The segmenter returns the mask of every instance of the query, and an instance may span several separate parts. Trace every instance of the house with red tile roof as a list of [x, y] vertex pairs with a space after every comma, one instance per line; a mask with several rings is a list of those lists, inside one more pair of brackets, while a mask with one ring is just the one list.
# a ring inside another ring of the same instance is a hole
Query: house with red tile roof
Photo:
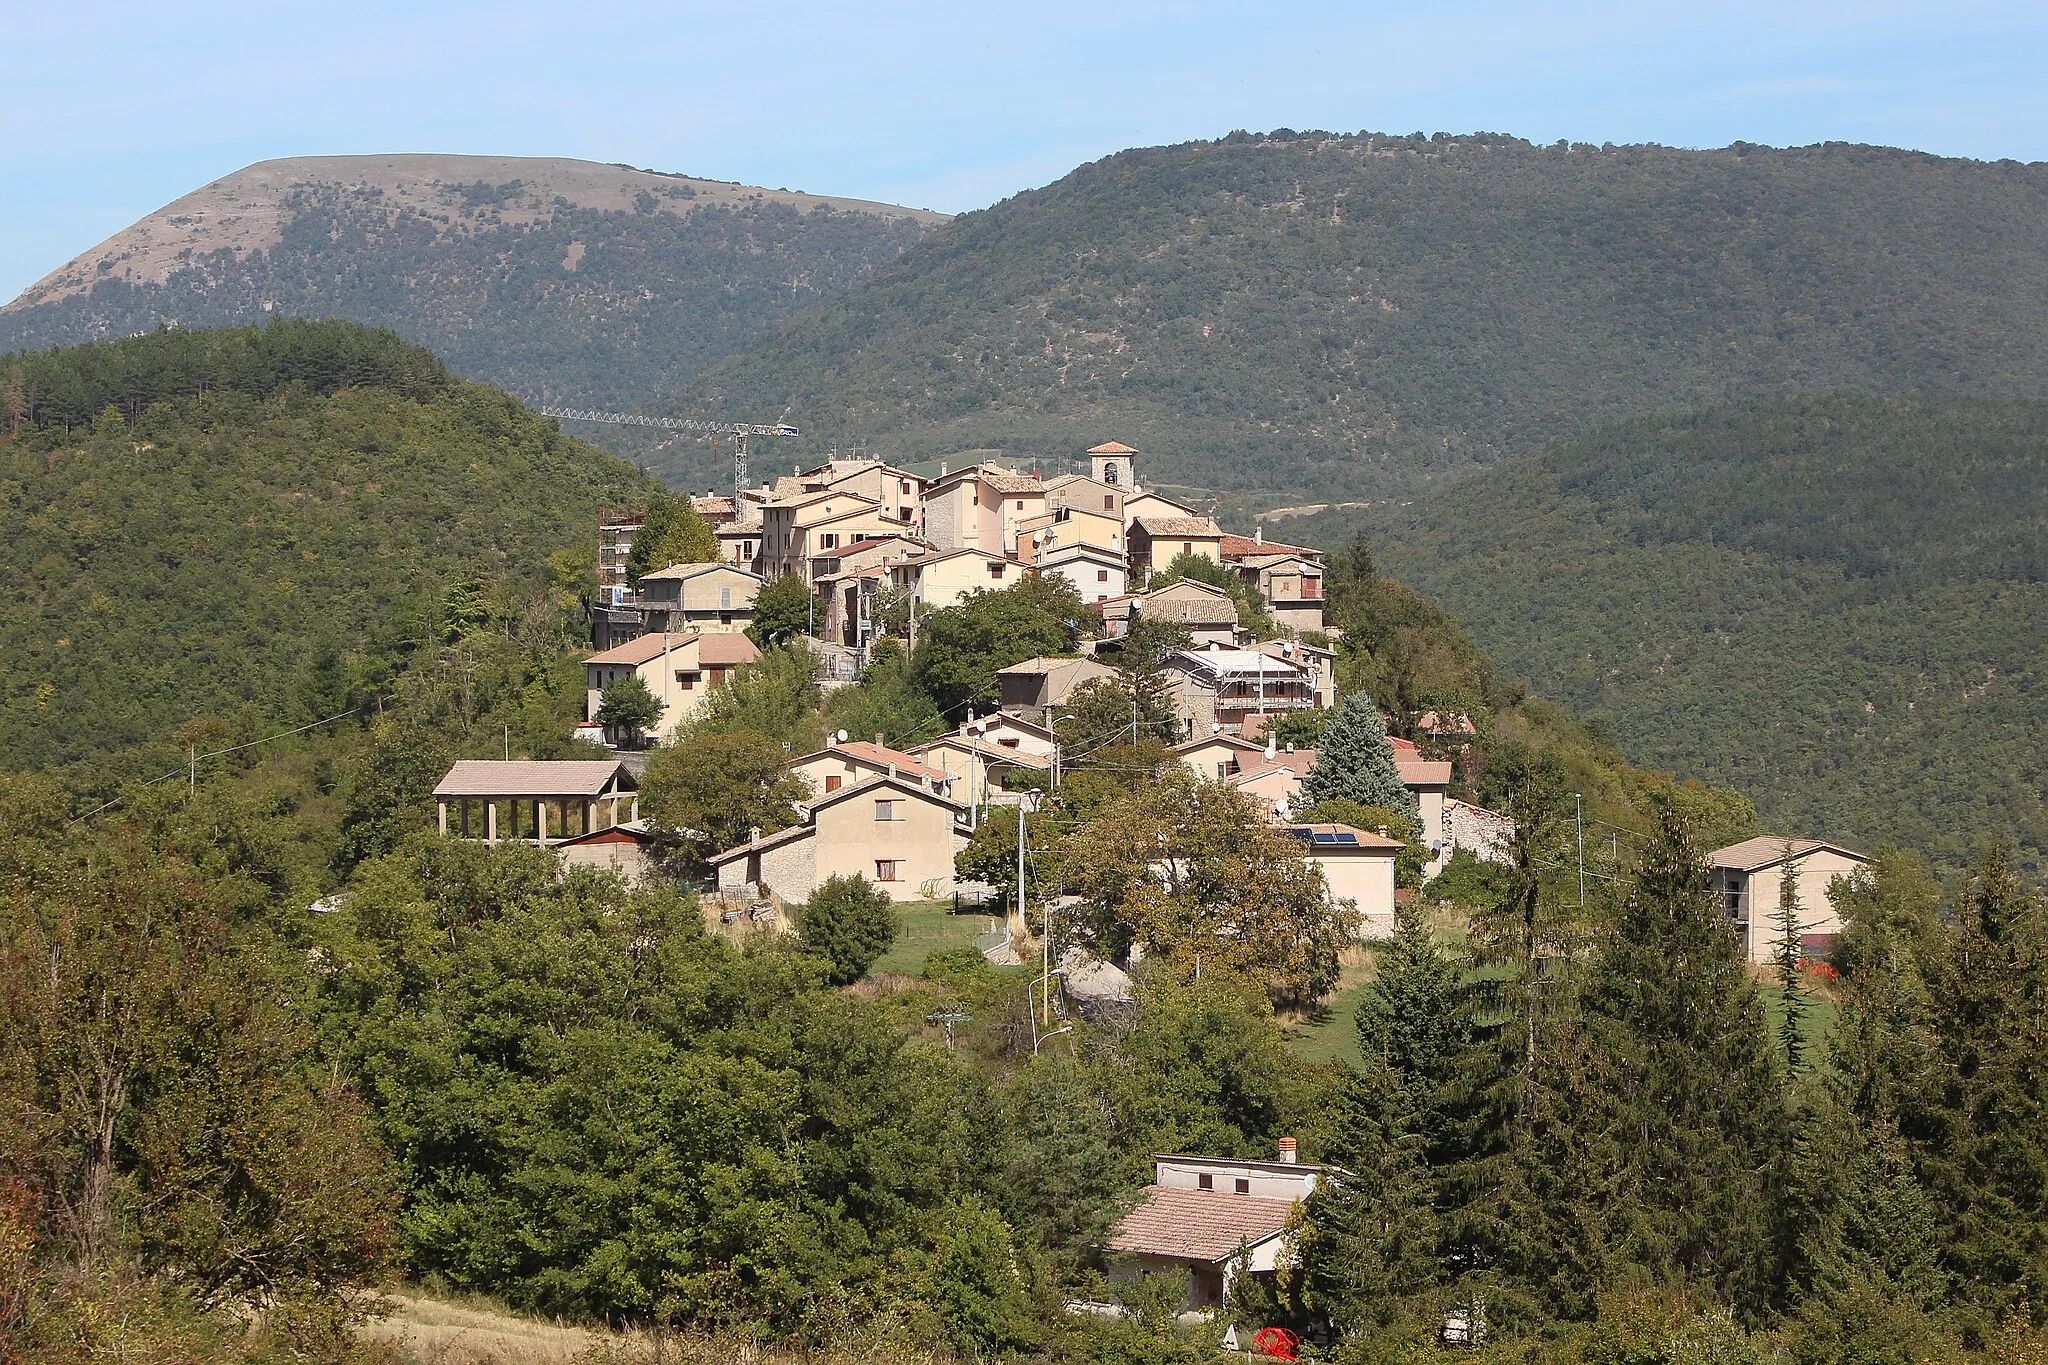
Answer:
[[947, 772], [927, 764], [913, 754], [888, 747], [879, 733], [872, 741], [837, 740], [821, 750], [792, 761], [789, 771], [805, 780], [814, 796], [826, 796], [852, 784], [878, 776], [899, 776], [925, 784], [942, 796], [951, 794], [952, 777]]
[[663, 741], [671, 740], [679, 726], [695, 718], [709, 703], [710, 695], [726, 686], [731, 670], [760, 657], [750, 637], [736, 633], [685, 633], [653, 632], [592, 655], [586, 659], [586, 720], [595, 720], [604, 688], [624, 676], [638, 675], [665, 709], [648, 733]]

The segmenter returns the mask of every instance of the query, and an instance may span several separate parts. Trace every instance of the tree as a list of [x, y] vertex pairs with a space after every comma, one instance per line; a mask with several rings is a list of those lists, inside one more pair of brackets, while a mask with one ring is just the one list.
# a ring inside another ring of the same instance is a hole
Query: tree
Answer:
[[778, 743], [754, 731], [695, 732], [653, 755], [641, 784], [639, 800], [643, 818], [675, 841], [691, 864], [702, 865], [713, 854], [749, 841], [755, 831], [774, 832], [797, 822], [796, 802], [810, 796], [802, 780], [786, 772], [788, 755]]
[[847, 985], [860, 979], [893, 942], [900, 930], [900, 919], [889, 895], [857, 874], [828, 876], [792, 913], [803, 949], [829, 963], [828, 980], [834, 985]]
[[1079, 594], [1064, 577], [1031, 573], [1009, 588], [971, 592], [954, 606], [933, 613], [920, 621], [919, 642], [912, 664], [915, 679], [949, 718], [959, 717], [970, 705], [991, 710], [997, 701], [996, 673], [1029, 657], [1071, 655], [1079, 638], [1084, 609]]
[[747, 634], [762, 649], [788, 644], [809, 633], [814, 623], [814, 607], [811, 589], [800, 575], [788, 572], [763, 587], [757, 595]]
[[1302, 798], [1311, 805], [1330, 799], [1348, 799], [1367, 806], [1384, 806], [1414, 817], [1419, 809], [1414, 796], [1402, 782], [1382, 717], [1371, 696], [1353, 691], [1326, 725], [1318, 757], [1302, 781]]
[[629, 744], [637, 740], [642, 731], [654, 725], [666, 708], [637, 673], [627, 673], [616, 678], [602, 689], [595, 718], [616, 743]]
[[1336, 984], [1339, 952], [1354, 938], [1357, 911], [1330, 903], [1321, 874], [1304, 860], [1299, 844], [1264, 820], [1248, 797], [1220, 783], [1198, 781], [1182, 768], [1116, 799], [1069, 837], [1062, 871], [1066, 885], [1085, 899], [1080, 929], [1106, 959], [1124, 957], [1132, 944], [1142, 944], [1147, 957], [1186, 981], [1238, 974], [1279, 999], [1309, 1004]]
[[1802, 912], [1798, 888], [1798, 864], [1788, 843], [1781, 867], [1779, 898], [1775, 913], [1777, 936], [1774, 957], [1782, 1000], [1778, 1037], [1788, 1075], [1796, 1076], [1802, 1068], [1805, 1057], [1804, 1023], [1810, 1008], [1801, 978], [1802, 952], [1801, 942]]
[[627, 582], [637, 589], [643, 576], [677, 564], [711, 563], [720, 559], [720, 548], [715, 530], [695, 509], [689, 497], [657, 492], [650, 499], [642, 524], [635, 534], [626, 559]]
[[814, 751], [821, 744], [823, 729], [817, 710], [820, 697], [818, 656], [802, 641], [763, 650], [758, 658], [731, 671], [725, 687], [713, 692], [704, 712], [690, 728], [692, 733], [728, 733], [745, 730], [785, 743], [798, 754]]

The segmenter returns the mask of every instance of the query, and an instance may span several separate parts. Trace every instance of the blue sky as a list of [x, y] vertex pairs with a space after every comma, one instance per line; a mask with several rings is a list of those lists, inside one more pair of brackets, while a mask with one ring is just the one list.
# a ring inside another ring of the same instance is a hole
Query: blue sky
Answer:
[[1280, 127], [1382, 132], [1499, 130], [1541, 141], [1652, 141], [1681, 146], [1857, 140], [1980, 158], [2048, 159], [2048, 5], [1997, 0], [1932, 3], [1659, 3], [1170, 3], [611, 4], [79, 3], [15, 6], [0, 98], [0, 299], [179, 194], [253, 161], [282, 155], [411, 151], [562, 155], [957, 211], [982, 206], [1121, 148]]

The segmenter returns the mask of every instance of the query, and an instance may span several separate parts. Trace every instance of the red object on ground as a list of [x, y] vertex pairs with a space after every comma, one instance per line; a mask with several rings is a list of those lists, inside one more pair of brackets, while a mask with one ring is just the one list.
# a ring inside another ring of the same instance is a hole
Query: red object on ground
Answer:
[[1287, 1328], [1270, 1326], [1260, 1330], [1252, 1339], [1252, 1349], [1256, 1352], [1282, 1361], [1293, 1362], [1298, 1360], [1298, 1348], [1302, 1340], [1297, 1334]]

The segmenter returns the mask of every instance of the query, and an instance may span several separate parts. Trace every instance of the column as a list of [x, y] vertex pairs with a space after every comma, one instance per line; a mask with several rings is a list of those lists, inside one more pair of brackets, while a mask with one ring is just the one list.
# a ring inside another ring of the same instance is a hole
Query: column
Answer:
[[446, 837], [449, 831], [448, 826], [448, 809], [446, 800], [437, 800], [437, 816], [438, 832], [442, 837]]
[[537, 843], [544, 848], [548, 845], [547, 804], [544, 798], [536, 798], [535, 805]]

